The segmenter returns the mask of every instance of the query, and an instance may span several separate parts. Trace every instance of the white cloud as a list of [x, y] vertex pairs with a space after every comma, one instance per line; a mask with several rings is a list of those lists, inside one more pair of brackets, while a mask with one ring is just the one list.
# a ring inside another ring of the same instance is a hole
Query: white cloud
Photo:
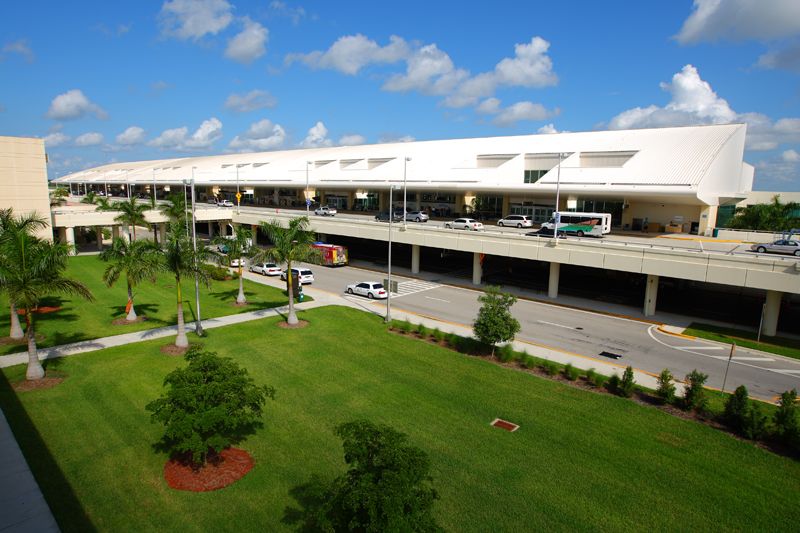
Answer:
[[116, 142], [121, 145], [128, 146], [140, 144], [144, 142], [145, 138], [145, 131], [143, 128], [136, 126], [131, 126], [116, 136]]
[[160, 136], [148, 143], [148, 145], [165, 149], [172, 149], [183, 151], [201, 150], [210, 148], [218, 139], [222, 137], [222, 124], [217, 118], [213, 117], [205, 120], [195, 132], [189, 135], [187, 127], [176, 128], [163, 131]]
[[225, 56], [240, 63], [249, 64], [265, 54], [266, 50], [265, 44], [268, 37], [268, 30], [258, 22], [253, 21], [248, 17], [242, 17], [243, 28], [241, 32], [228, 41], [227, 47], [225, 51]]
[[683, 44], [691, 44], [706, 41], [712, 42], [724, 39], [735, 41], [751, 39], [765, 40], [776, 39], [789, 36], [800, 32], [800, 3], [795, 0], [694, 0], [693, 11], [684, 23], [676, 39]]
[[31, 63], [35, 60], [35, 55], [31, 49], [26, 39], [21, 39], [5, 44], [2, 49], [2, 55], [0, 55], [0, 59], [7, 54], [19, 54], [26, 62]]
[[338, 142], [338, 145], [343, 146], [347, 146], [362, 145], [366, 143], [366, 139], [364, 136], [357, 134], [352, 134], [348, 135], [341, 136]]
[[245, 133], [234, 138], [229, 144], [228, 149], [235, 151], [261, 151], [272, 150], [283, 146], [286, 139], [286, 134], [284, 129], [281, 125], [272, 123], [269, 119], [264, 119], [252, 124]]
[[191, 39], [196, 41], [209, 34], [215, 35], [226, 28], [233, 21], [232, 6], [225, 0], [168, 0], [163, 4], [159, 16], [162, 34], [184, 40]]
[[327, 138], [328, 131], [323, 122], [318, 121], [313, 127], [309, 129], [306, 138], [299, 145], [305, 148], [315, 148], [332, 146], [333, 142]]
[[384, 144], [385, 143], [398, 143], [413, 142], [417, 139], [410, 135], [399, 135], [392, 133], [385, 133], [379, 138], [378, 143]]
[[256, 89], [244, 94], [232, 94], [228, 96], [224, 104], [225, 108], [235, 112], [242, 113], [250, 112], [265, 108], [272, 108], [277, 104], [277, 100], [269, 92]]
[[537, 131], [538, 134], [552, 134], [559, 133], [559, 132], [555, 127], [553, 123], [549, 123], [539, 128]]
[[407, 58], [406, 74], [396, 74], [390, 77], [383, 86], [383, 90], [404, 92], [414, 90], [424, 94], [443, 95], [450, 93], [463, 80], [468, 76], [468, 72], [462, 69], [457, 69], [448, 54], [441, 50], [433, 43], [420, 48]]
[[501, 107], [501, 101], [497, 98], [491, 97], [482, 101], [475, 109], [479, 114], [495, 115], [492, 121], [494, 124], [503, 127], [510, 126], [520, 121], [539, 121], [550, 117], [559, 113], [558, 109], [552, 111], [548, 110], [541, 104], [528, 101], [521, 101], [504, 108]]
[[50, 119], [63, 120], [80, 118], [88, 113], [94, 114], [98, 119], [107, 119], [108, 115], [102, 108], [91, 102], [79, 89], [73, 89], [55, 97], [51, 102], [50, 107], [46, 115]]
[[172, 88], [172, 84], [162, 80], [158, 80], [158, 81], [151, 83], [151, 88], [154, 92], [159, 93], [170, 88]]
[[104, 138], [102, 134], [97, 132], [88, 132], [76, 137], [74, 145], [83, 147], [90, 146], [94, 146], [98, 145], [102, 143]]
[[718, 96], [707, 82], [701, 79], [697, 69], [691, 65], [686, 65], [682, 70], [674, 75], [671, 83], [661, 83], [661, 88], [671, 94], [671, 99], [664, 108], [654, 105], [629, 109], [613, 117], [609, 124], [609, 129], [627, 129], [705, 124], [721, 124], [735, 122], [743, 122], [748, 125], [747, 138], [747, 149], [757, 151], [772, 150], [778, 147], [781, 143], [800, 142], [800, 118], [782, 118], [774, 122], [768, 117], [760, 113], [738, 113], [732, 109], [726, 100]]
[[773, 50], [762, 55], [758, 58], [757, 66], [767, 69], [781, 69], [800, 73], [800, 42], [782, 49]]
[[306, 12], [304, 8], [300, 6], [294, 7], [289, 7], [284, 1], [274, 0], [268, 5], [272, 11], [279, 15], [287, 17], [292, 20], [293, 25], [297, 26], [301, 20], [306, 16]]
[[397, 36], [391, 36], [389, 44], [383, 47], [361, 34], [339, 37], [327, 51], [314, 51], [307, 54], [288, 54], [285, 60], [287, 64], [299, 61], [314, 69], [326, 69], [335, 70], [350, 75], [355, 75], [363, 68], [371, 64], [385, 64], [397, 62], [409, 56], [410, 49], [405, 40]]
[[500, 105], [501, 101], [495, 97], [490, 97], [481, 102], [475, 109], [477, 113], [486, 114], [494, 114], [498, 113], [500, 109]]
[[798, 184], [797, 177], [800, 170], [800, 164], [796, 161], [788, 161], [782, 158], [778, 159], [772, 158], [757, 161], [754, 164], [756, 171], [758, 190], [778, 191], [798, 190]]
[[785, 162], [791, 162], [793, 163], [800, 162], [800, 153], [793, 149], [789, 149], [782, 153], [782, 160]]
[[51, 148], [67, 143], [72, 138], [64, 134], [59, 131], [54, 131], [56, 132], [51, 133], [44, 137], [44, 140], [46, 147]]

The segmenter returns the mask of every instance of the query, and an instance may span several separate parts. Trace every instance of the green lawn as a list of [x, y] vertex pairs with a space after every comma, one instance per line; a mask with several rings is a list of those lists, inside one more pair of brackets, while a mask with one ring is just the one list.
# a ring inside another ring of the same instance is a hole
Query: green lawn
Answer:
[[739, 346], [750, 348], [793, 358], [800, 359], [800, 340], [779, 336], [773, 337], [761, 336], [762, 342], [757, 342], [757, 332], [693, 322], [684, 332], [684, 334], [730, 344], [734, 342]]
[[[160, 275], [155, 283], [145, 282], [135, 288], [134, 293], [137, 314], [146, 316], [149, 320], [129, 325], [112, 325], [112, 320], [124, 317], [127, 300], [127, 291], [124, 277], [111, 289], [102, 282], [102, 275], [106, 265], [96, 256], [70, 257], [67, 274], [85, 283], [96, 297], [94, 302], [60, 296], [48, 297], [41, 305], [62, 307], [61, 311], [37, 315], [37, 333], [45, 335], [37, 346], [45, 347], [177, 324], [175, 278], [165, 274]], [[288, 301], [284, 291], [271, 287], [245, 280], [245, 291], [249, 305], [240, 307], [232, 305], [238, 292], [238, 280], [212, 281], [209, 289], [201, 284], [201, 313], [205, 319], [283, 305]], [[187, 322], [195, 320], [194, 280], [190, 279], [182, 282], [185, 318]], [[8, 336], [9, 327], [9, 307], [6, 298], [0, 293], [0, 337]], [[0, 355], [27, 350], [24, 344], [0, 344]]]
[[[145, 404], [161, 394], [164, 374], [185, 362], [159, 353], [163, 339], [51, 361], [68, 378], [55, 388], [16, 395], [0, 377], [0, 402], [63, 529], [198, 531], [288, 530], [295, 528], [282, 522], [286, 508], [298, 505], [289, 492], [316, 473], [330, 479], [344, 470], [341, 445], [331, 430], [339, 423], [362, 417], [397, 428], [431, 456], [433, 481], [442, 498], [436, 505], [437, 520], [449, 531], [610, 530], [692, 530], [787, 531], [795, 529], [800, 518], [800, 463], [771, 454], [716, 430], [620, 398], [583, 391], [387, 332], [379, 317], [347, 308], [327, 307], [299, 313], [311, 326], [298, 330], [279, 329], [274, 318], [209, 331], [204, 346], [234, 358], [249, 370], [257, 382], [276, 387], [276, 400], [267, 404], [264, 427], [242, 444], [256, 459], [256, 467], [243, 479], [222, 491], [198, 494], [169, 490], [161, 475], [166, 456], [151, 449], [162, 428], [150, 423]], [[522, 425], [512, 434], [488, 425], [497, 416]], [[20, 365], [3, 372], [9, 381], [21, 380], [25, 369]]]

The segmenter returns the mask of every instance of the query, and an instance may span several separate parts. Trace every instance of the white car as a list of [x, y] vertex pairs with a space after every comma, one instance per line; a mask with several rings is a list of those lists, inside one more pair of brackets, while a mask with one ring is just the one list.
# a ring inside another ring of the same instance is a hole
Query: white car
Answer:
[[383, 285], [378, 282], [370, 281], [368, 282], [362, 282], [348, 285], [345, 291], [349, 294], [355, 294], [365, 296], [370, 299], [384, 299], [388, 298], [388, 294]]
[[230, 265], [233, 268], [245, 267], [247, 263], [247, 261], [244, 257], [240, 259], [232, 259]]
[[468, 218], [460, 218], [450, 222], [445, 223], [444, 227], [450, 229], [458, 229], [480, 231], [484, 229], [483, 224], [474, 219]]
[[751, 251], [759, 253], [768, 253], [766, 252], [785, 254], [789, 254], [800, 257], [800, 241], [792, 239], [780, 239], [771, 243], [755, 244], [751, 246]]
[[[314, 281], [314, 277], [312, 271], [308, 269], [304, 269], [292, 268], [292, 274], [293, 278], [297, 278], [301, 284], [312, 284]], [[281, 280], [287, 280], [287, 271], [281, 271]]]
[[230, 200], [224, 199], [226, 200], [219, 200], [216, 204], [220, 207], [234, 207], [234, 205]]
[[501, 227], [507, 227], [528, 228], [533, 227], [533, 222], [531, 218], [527, 216], [523, 215], [509, 215], [497, 221], [497, 225]]
[[325, 216], [335, 216], [337, 213], [337, 209], [333, 207], [327, 206], [322, 206], [314, 210], [314, 215]]
[[281, 275], [282, 271], [281, 267], [274, 263], [261, 263], [250, 265], [249, 270], [251, 272], [257, 273], [268, 276], [277, 276]]

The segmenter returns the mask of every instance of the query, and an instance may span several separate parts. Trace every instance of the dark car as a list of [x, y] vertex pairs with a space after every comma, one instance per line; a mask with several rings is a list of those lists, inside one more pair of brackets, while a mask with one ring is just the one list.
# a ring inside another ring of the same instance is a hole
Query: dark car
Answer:
[[[538, 230], [525, 233], [526, 236], [533, 236], [553, 238], [553, 230], [543, 227]], [[566, 235], [564, 231], [558, 231], [558, 238], [565, 239]]]
[[[389, 211], [379, 212], [379, 213], [374, 216], [376, 221], [388, 222], [390, 216]], [[394, 222], [402, 220], [402, 212], [397, 212], [393, 214], [392, 218]]]

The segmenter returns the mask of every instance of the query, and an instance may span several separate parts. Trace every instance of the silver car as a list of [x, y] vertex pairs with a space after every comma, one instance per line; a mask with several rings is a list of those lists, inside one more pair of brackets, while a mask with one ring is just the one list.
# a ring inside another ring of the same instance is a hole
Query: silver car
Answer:
[[773, 253], [788, 254], [800, 257], [800, 241], [792, 239], [781, 239], [767, 244], [755, 244], [751, 246], [751, 251], [754, 251], [758, 253], [764, 253], [769, 252]]
[[501, 227], [508, 226], [508, 227], [527, 228], [533, 227], [533, 222], [531, 218], [527, 216], [523, 215], [509, 215], [497, 221], [497, 225]]
[[444, 227], [450, 229], [458, 229], [479, 231], [483, 230], [483, 224], [474, 219], [468, 218], [460, 218], [450, 222], [444, 223]]
[[406, 212], [405, 219], [407, 221], [422, 222], [426, 222], [430, 219], [427, 213], [423, 211], [410, 211]]

